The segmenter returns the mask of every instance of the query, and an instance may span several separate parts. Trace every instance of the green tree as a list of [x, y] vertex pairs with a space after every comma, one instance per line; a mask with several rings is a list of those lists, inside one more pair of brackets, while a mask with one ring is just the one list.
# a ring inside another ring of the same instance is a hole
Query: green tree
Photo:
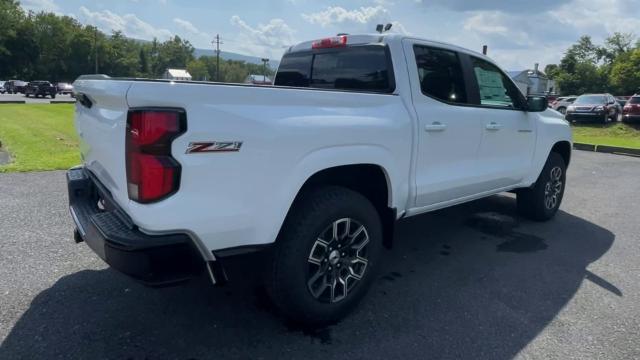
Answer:
[[617, 57], [613, 64], [609, 77], [609, 81], [616, 91], [616, 92], [627, 95], [640, 92], [640, 47], [629, 52]]
[[208, 71], [206, 63], [198, 59], [199, 60], [194, 60], [190, 61], [187, 65], [187, 70], [192, 76], [193, 80], [202, 81], [210, 80], [211, 77]]

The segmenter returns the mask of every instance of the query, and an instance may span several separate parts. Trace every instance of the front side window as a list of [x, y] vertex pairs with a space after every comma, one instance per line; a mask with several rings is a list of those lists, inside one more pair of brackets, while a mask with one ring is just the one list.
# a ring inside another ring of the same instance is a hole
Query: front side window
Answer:
[[468, 100], [465, 85], [462, 67], [457, 53], [449, 50], [439, 49], [416, 45], [414, 48], [421, 90], [426, 95], [448, 103], [466, 104]]
[[518, 109], [522, 107], [522, 102], [519, 91], [506, 75], [498, 68], [494, 65], [484, 60], [478, 58], [472, 57], [472, 64], [474, 73], [478, 83], [480, 100], [480, 105], [485, 106]]

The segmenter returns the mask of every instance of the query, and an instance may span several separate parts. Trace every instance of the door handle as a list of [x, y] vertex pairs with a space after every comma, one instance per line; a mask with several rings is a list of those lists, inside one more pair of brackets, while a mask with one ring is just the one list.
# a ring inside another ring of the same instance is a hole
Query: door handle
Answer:
[[502, 127], [503, 126], [499, 124], [494, 122], [492, 122], [486, 125], [486, 129], [492, 131], [497, 131], [501, 129]]
[[447, 126], [446, 125], [439, 122], [433, 122], [432, 124], [428, 125], [425, 126], [425, 131], [430, 132], [441, 132], [445, 130], [446, 130]]

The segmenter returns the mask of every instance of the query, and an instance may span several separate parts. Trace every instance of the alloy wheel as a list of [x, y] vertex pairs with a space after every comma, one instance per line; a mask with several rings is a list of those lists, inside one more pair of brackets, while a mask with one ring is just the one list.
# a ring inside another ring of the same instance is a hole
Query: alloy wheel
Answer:
[[550, 210], [555, 208], [558, 204], [562, 191], [563, 184], [562, 179], [562, 169], [557, 166], [552, 168], [550, 172], [550, 176], [545, 186], [545, 207]]
[[364, 276], [368, 266], [368, 255], [367, 248], [370, 240], [366, 227], [359, 222], [350, 218], [344, 218], [335, 221], [321, 232], [313, 245], [308, 258], [307, 287], [314, 298], [325, 303], [336, 303], [345, 299], [353, 290]]

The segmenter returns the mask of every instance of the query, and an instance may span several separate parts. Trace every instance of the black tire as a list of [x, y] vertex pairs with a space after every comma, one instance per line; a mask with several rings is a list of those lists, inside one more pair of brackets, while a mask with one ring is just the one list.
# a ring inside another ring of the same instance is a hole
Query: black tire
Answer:
[[[564, 194], [566, 183], [566, 165], [562, 155], [552, 151], [538, 179], [532, 188], [520, 189], [517, 193], [517, 204], [518, 212], [523, 216], [532, 220], [539, 221], [547, 221], [554, 217], [560, 207]], [[556, 171], [558, 167], [561, 172], [560, 177], [556, 179], [562, 183], [559, 184], [553, 180], [557, 177], [552, 171]], [[549, 201], [548, 195], [552, 197], [555, 195], [555, 201]], [[556, 190], [560, 192], [555, 193]]]
[[51, 96], [51, 99], [55, 99], [56, 97], [55, 93], [54, 95], [53, 93]]
[[562, 114], [566, 114], [566, 107], [560, 107], [556, 110]]
[[[265, 285], [272, 300], [286, 318], [296, 323], [316, 326], [332, 324], [346, 316], [361, 300], [369, 289], [374, 278], [382, 248], [382, 227], [379, 214], [369, 200], [359, 193], [340, 187], [322, 187], [303, 195], [291, 209], [277, 240], [266, 273]], [[331, 245], [339, 251], [356, 252], [356, 256], [366, 256], [368, 262], [361, 271], [361, 280], [353, 282], [356, 278], [348, 276], [347, 264], [349, 255], [336, 259], [329, 256], [337, 251], [331, 249]], [[320, 296], [313, 295], [311, 288], [318, 282], [310, 283], [313, 278], [321, 272], [323, 265], [325, 270], [331, 269], [333, 263], [333, 273], [339, 272], [347, 279], [343, 282], [351, 285], [343, 299], [334, 299], [333, 294], [344, 295], [344, 287], [336, 282], [333, 293], [328, 282], [331, 278], [331, 270], [316, 279], [323, 284], [315, 289], [324, 289]], [[327, 240], [329, 244], [318, 246], [319, 239], [329, 238], [323, 235], [329, 228], [333, 229], [336, 223], [343, 225], [346, 237], [341, 240]], [[339, 222], [347, 218], [352, 219], [351, 224], [358, 223], [357, 228], [364, 227], [365, 231], [354, 237], [353, 243], [362, 242], [367, 244], [360, 247], [365, 251], [353, 249], [353, 245], [345, 246], [349, 241], [350, 232], [358, 232]], [[312, 257], [322, 259], [318, 265], [311, 262]], [[341, 269], [334, 261], [345, 264]], [[369, 242], [365, 242], [363, 236], [368, 236]], [[336, 247], [341, 241], [344, 248]]]

